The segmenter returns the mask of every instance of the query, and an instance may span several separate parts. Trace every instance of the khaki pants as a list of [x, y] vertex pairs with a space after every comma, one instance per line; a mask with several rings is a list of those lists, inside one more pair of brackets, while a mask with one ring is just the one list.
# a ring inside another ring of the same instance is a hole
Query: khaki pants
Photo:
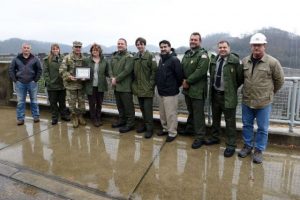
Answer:
[[158, 94], [159, 102], [159, 106], [160, 118], [161, 124], [163, 128], [163, 131], [168, 131], [169, 136], [174, 137], [177, 135], [177, 130], [178, 122], [177, 117], [178, 99], [178, 95], [172, 96], [159, 96]]

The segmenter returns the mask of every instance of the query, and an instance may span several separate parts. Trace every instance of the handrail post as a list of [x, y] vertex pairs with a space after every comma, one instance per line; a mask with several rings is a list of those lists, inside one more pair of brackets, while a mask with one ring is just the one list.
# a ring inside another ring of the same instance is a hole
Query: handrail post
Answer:
[[293, 82], [293, 89], [291, 103], [290, 121], [289, 122], [289, 132], [293, 132], [294, 120], [295, 122], [296, 105], [297, 89], [298, 81], [294, 79]]

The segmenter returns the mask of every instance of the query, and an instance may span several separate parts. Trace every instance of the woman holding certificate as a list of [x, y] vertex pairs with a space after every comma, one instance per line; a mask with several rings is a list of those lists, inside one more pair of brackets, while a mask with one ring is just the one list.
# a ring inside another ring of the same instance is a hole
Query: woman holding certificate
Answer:
[[111, 75], [109, 64], [102, 54], [102, 51], [101, 46], [95, 43], [91, 46], [90, 51], [91, 55], [87, 60], [88, 66], [91, 70], [91, 78], [85, 84], [85, 91], [88, 97], [89, 107], [90, 113], [90, 117], [94, 125], [94, 126], [98, 127], [102, 125], [101, 120], [101, 115], [102, 103], [104, 95], [104, 92], [108, 90], [108, 86], [106, 77], [110, 77], [110, 73]]

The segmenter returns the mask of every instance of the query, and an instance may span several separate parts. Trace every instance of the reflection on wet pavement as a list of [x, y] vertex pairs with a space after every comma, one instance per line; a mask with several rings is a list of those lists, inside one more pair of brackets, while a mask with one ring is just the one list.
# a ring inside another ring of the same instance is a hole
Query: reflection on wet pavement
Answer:
[[223, 157], [224, 147], [219, 146], [206, 148], [197, 151], [189, 149], [190, 142], [176, 141], [178, 142], [164, 147], [159, 156], [160, 164], [159, 168], [152, 167], [139, 187], [132, 196], [132, 199], [207, 199], [229, 199], [233, 200], [242, 199], [262, 199], [266, 200], [273, 199], [300, 199], [300, 190], [295, 188], [300, 188], [300, 160], [299, 151], [293, 152], [288, 149], [284, 149], [280, 148], [280, 153], [275, 153], [279, 147], [270, 147], [268, 152], [265, 153], [265, 160], [263, 165], [257, 165], [252, 163], [250, 157], [242, 159], [235, 156], [229, 159]]
[[[270, 145], [264, 155], [264, 165], [254, 165], [249, 157], [242, 159], [235, 156], [225, 159], [223, 155], [224, 144], [194, 150], [190, 148], [193, 138], [185, 137], [178, 137], [173, 143], [165, 144], [164, 137], [154, 137], [148, 140], [143, 138], [143, 134], [137, 134], [133, 131], [126, 134], [119, 134], [117, 129], [111, 129], [109, 120], [104, 122], [104, 126], [97, 128], [87, 125], [74, 130], [71, 123], [61, 123], [52, 127], [47, 120], [38, 124], [33, 124], [30, 120], [26, 120], [26, 125], [22, 127], [16, 127], [15, 123], [7, 125], [8, 129], [0, 133], [0, 141], [6, 148], [0, 150], [0, 160], [9, 162], [53, 177], [62, 179], [74, 184], [103, 192], [106, 196], [120, 198], [130, 198], [140, 200], [155, 199], [159, 200], [168, 199], [229, 199], [233, 200], [242, 199], [262, 199], [266, 200], [273, 199], [300, 199], [300, 158], [299, 149], [291, 149]], [[4, 123], [0, 121], [0, 127], [4, 127]]]

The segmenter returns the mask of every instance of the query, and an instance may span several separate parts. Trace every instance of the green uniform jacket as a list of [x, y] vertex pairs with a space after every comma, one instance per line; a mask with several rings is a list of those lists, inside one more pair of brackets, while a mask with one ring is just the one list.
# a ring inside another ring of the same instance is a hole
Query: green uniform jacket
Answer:
[[273, 100], [274, 94], [281, 88], [284, 83], [284, 75], [282, 67], [279, 61], [273, 57], [267, 54], [265, 54], [262, 58], [256, 65], [253, 70], [253, 64], [251, 60], [251, 55], [246, 57], [242, 60], [244, 68], [244, 75], [243, 98], [243, 103], [248, 106], [252, 108], [257, 109], [262, 108], [274, 101]]
[[209, 65], [209, 58], [207, 53], [205, 49], [201, 48], [198, 48], [191, 53], [191, 50], [186, 51], [181, 63], [182, 63], [184, 73], [184, 77], [189, 85], [189, 89], [183, 89], [183, 95], [187, 95], [191, 98], [200, 99], [205, 99], [207, 91], [207, 73]]
[[[108, 86], [106, 77], [110, 77], [111, 73], [109, 63], [104, 57], [103, 55], [100, 59], [100, 61], [98, 71], [98, 92], [104, 92], [108, 90]], [[87, 58], [86, 62], [91, 69], [91, 79], [85, 82], [85, 91], [87, 95], [92, 95], [93, 91], [93, 78], [95, 63], [90, 56], [89, 58]]]
[[[54, 56], [51, 58], [48, 56], [44, 58], [44, 67], [43, 74], [45, 82], [45, 87], [46, 85], [47, 90], [64, 90], [63, 80], [60, 74], [59, 73], [59, 69], [62, 62], [63, 58], [60, 54], [58, 57]], [[52, 60], [49, 60], [50, 59]]]
[[155, 58], [149, 51], [145, 51], [143, 55], [139, 57], [140, 54], [138, 53], [134, 56], [133, 61], [134, 59], [133, 63], [134, 77], [132, 85], [132, 90], [133, 94], [139, 97], [153, 97], [154, 95], [155, 80], [155, 76], [157, 69], [157, 64]]
[[84, 60], [86, 59], [84, 58], [82, 54], [80, 57], [76, 57], [73, 53], [71, 53], [64, 57], [64, 58], [60, 67], [59, 71], [62, 76], [64, 83], [65, 88], [71, 90], [82, 89], [83, 87], [83, 81], [79, 80], [73, 81], [69, 80], [69, 78], [67, 78], [71, 75], [75, 76], [76, 71], [76, 67], [87, 67], [87, 65]]
[[131, 88], [133, 72], [133, 56], [129, 53], [126, 51], [122, 52], [114, 52], [111, 59], [112, 77], [116, 78], [117, 84], [113, 88], [115, 91], [120, 92], [131, 92]]
[[[234, 54], [235, 53], [230, 53], [227, 58], [226, 62], [224, 65], [223, 70], [224, 92], [224, 104], [225, 108], [236, 108], [238, 101], [237, 91], [239, 87], [243, 82], [243, 67], [240, 60], [239, 59], [238, 55]], [[216, 66], [219, 56], [213, 56], [212, 59], [210, 66], [210, 93], [212, 94], [213, 87], [215, 80]], [[211, 100], [213, 101], [212, 97]]]

